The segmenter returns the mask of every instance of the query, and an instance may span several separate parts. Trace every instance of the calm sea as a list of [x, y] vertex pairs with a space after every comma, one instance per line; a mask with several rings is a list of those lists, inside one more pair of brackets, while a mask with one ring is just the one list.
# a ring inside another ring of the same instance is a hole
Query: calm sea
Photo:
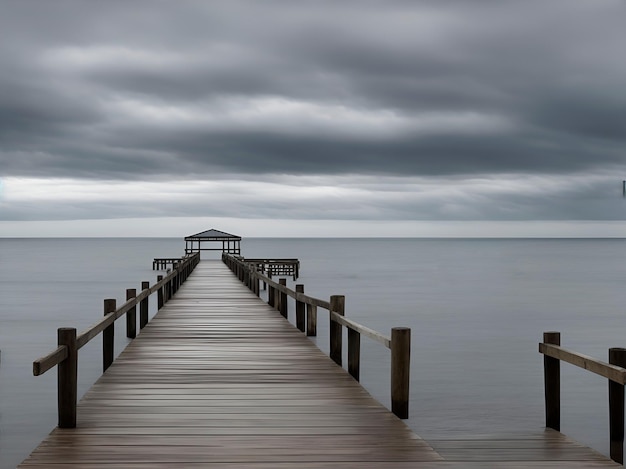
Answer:
[[[542, 359], [536, 348], [544, 330], [561, 330], [563, 346], [606, 360], [608, 347], [626, 346], [626, 240], [555, 239], [243, 239], [242, 254], [249, 257], [298, 257], [301, 261], [301, 277], [306, 293], [324, 299], [335, 293], [346, 295], [346, 315], [385, 334], [394, 326], [412, 327], [411, 427], [426, 439], [445, 433], [493, 433], [535, 430], [543, 428]], [[71, 326], [81, 330], [101, 318], [103, 298], [114, 298], [123, 303], [126, 288], [139, 288], [141, 281], [157, 279], [151, 268], [152, 257], [181, 256], [185, 245], [182, 239], [0, 239], [0, 468], [11, 468], [20, 462], [56, 424], [56, 373], [52, 370], [41, 377], [32, 377], [32, 361], [55, 348], [57, 327]], [[562, 371], [562, 432], [607, 454], [608, 450], [607, 382], [599, 377], [564, 364]], [[366, 388], [385, 405], [389, 405], [389, 351], [365, 338], [362, 342], [362, 381]], [[100, 339], [94, 341], [79, 352], [79, 394], [83, 394], [101, 373]], [[328, 318], [321, 313], [317, 342], [324, 351], [328, 348]], [[118, 352], [126, 345], [122, 326], [116, 336]]]

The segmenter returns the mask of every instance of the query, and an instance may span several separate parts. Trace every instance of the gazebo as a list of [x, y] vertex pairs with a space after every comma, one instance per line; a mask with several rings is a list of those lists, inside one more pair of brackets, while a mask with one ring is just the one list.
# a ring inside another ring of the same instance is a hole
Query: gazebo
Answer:
[[[206, 231], [185, 237], [185, 241], [186, 245], [185, 250], [185, 254], [189, 254], [202, 251], [221, 251], [226, 253], [239, 255], [241, 251], [240, 246], [241, 238], [242, 237], [213, 229], [211, 229]], [[221, 247], [203, 247], [202, 244], [207, 242], [216, 243], [221, 243]]]

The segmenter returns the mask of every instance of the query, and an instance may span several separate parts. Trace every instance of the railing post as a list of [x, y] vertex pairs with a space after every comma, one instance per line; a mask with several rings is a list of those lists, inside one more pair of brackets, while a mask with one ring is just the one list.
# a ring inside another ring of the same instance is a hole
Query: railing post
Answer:
[[[560, 360], [544, 355], [544, 387], [545, 405], [546, 427], [560, 431]], [[543, 337], [543, 342], [547, 344], [551, 344], [560, 346], [561, 342], [560, 332], [544, 332]]]
[[[157, 309], [159, 310], [163, 307], [164, 303], [164, 289], [162, 285], [157, 291]], [[163, 279], [163, 275], [158, 275], [157, 278], [157, 283], [162, 281]]]
[[259, 282], [257, 270], [255, 264], [250, 264], [250, 288], [253, 293], [257, 296], [259, 296], [260, 292], [259, 286]]
[[[170, 279], [165, 283], [165, 288], [164, 303], [167, 303], [171, 297], [172, 293], [172, 280]], [[166, 278], [171, 273], [171, 269], [167, 269], [166, 272]]]
[[411, 329], [406, 327], [397, 327], [391, 329], [391, 390], [392, 412], [401, 419], [408, 419], [409, 411], [410, 362], [411, 334]]
[[[126, 314], [126, 336], [131, 339], [136, 337], [136, 306], [133, 306]], [[136, 289], [126, 289], [126, 301], [136, 297]]]
[[358, 381], [360, 380], [360, 333], [348, 327], [348, 371], [353, 378]]
[[344, 315], [345, 307], [345, 296], [341, 295], [334, 295], [330, 297], [330, 309], [329, 313], [330, 319], [330, 358], [341, 367], [342, 363], [342, 325], [332, 320], [332, 316], [331, 312], [334, 312], [342, 316]]
[[[114, 322], [103, 331], [103, 371], [104, 373], [113, 362], [114, 356]], [[116, 299], [104, 299], [104, 316], [115, 311], [116, 311]]]
[[177, 292], [178, 288], [178, 283], [180, 278], [178, 270], [179, 270], [179, 265], [177, 262], [173, 263], [173, 267], [172, 272], [176, 273], [172, 280], [172, 296]]
[[77, 335], [75, 328], [58, 328], [58, 345], [63, 345], [67, 347], [68, 354], [67, 358], [58, 364], [58, 428], [76, 428], [77, 382], [77, 373], [78, 351], [76, 340]]
[[[279, 306], [280, 308], [280, 312], [283, 317], [288, 318], [288, 302], [287, 298], [288, 296], [286, 292], [281, 291], [280, 294], [280, 302]], [[286, 287], [286, 280], [285, 278], [281, 278], [280, 280], [279, 278], [279, 284]]]
[[[275, 292], [274, 288], [270, 285], [268, 285], [268, 304], [273, 307], [275, 307]], [[268, 278], [272, 279], [272, 275], [271, 272], [268, 272]]]
[[[148, 322], [149, 300], [149, 296], [147, 296], [140, 302], [140, 329], [142, 329], [146, 326]], [[143, 281], [141, 285], [143, 291], [147, 290], [150, 286], [148, 281]]]
[[[305, 332], [305, 304], [302, 302], [296, 299], [296, 326], [301, 332]], [[298, 283], [295, 287], [297, 293], [304, 293], [304, 285]]]
[[[609, 406], [610, 428], [610, 458], [622, 465], [624, 461], [624, 385], [613, 381], [609, 380]], [[626, 368], [626, 349], [622, 348], [611, 348], [609, 351], [609, 363], [615, 365]]]
[[306, 307], [307, 311], [307, 336], [317, 336], [317, 306], [307, 303]]

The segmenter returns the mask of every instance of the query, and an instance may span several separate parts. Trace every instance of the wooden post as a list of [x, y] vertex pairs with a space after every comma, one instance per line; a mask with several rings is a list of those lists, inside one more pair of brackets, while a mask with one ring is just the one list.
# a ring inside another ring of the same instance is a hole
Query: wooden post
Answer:
[[[341, 367], [342, 364], [342, 325], [332, 320], [332, 316], [329, 311], [329, 316], [331, 316], [330, 323], [330, 358]], [[334, 295], [330, 297], [330, 305], [331, 311], [343, 316], [345, 309], [345, 296], [341, 295]]]
[[[159, 310], [163, 307], [164, 303], [164, 289], [162, 285], [158, 290], [157, 293], [157, 309]], [[157, 278], [157, 283], [163, 280], [163, 275], [158, 275]]]
[[[126, 336], [131, 339], [136, 337], [136, 306], [133, 306], [126, 314]], [[126, 289], [126, 301], [136, 297], [136, 289]]]
[[408, 419], [409, 411], [410, 362], [411, 334], [411, 329], [406, 327], [397, 327], [391, 329], [391, 390], [392, 412], [398, 417], [402, 419]]
[[[305, 332], [305, 304], [302, 302], [296, 299], [296, 326], [301, 332]], [[295, 287], [297, 293], [304, 293], [304, 285], [298, 283]]]
[[[286, 318], [288, 318], [288, 306], [287, 293], [282, 291], [280, 293], [280, 302], [279, 306], [281, 315]], [[279, 284], [286, 287], [286, 280], [285, 278], [281, 278], [280, 280], [279, 278]]]
[[307, 311], [307, 336], [317, 336], [317, 306], [307, 303], [306, 307]]
[[[544, 355], [544, 389], [545, 405], [546, 427], [560, 431], [560, 360]], [[544, 332], [543, 337], [543, 342], [547, 344], [560, 345], [561, 341], [560, 332]]]
[[180, 278], [179, 272], [179, 264], [176, 262], [174, 262], [172, 271], [178, 274], [174, 276], [172, 280], [172, 297], [178, 290], [178, 286]]
[[[273, 307], [275, 307], [275, 292], [274, 288], [270, 285], [268, 285], [268, 304]], [[268, 272], [268, 278], [272, 278], [271, 272]]]
[[[166, 281], [165, 285], [164, 283], [163, 294], [163, 304], [166, 304], [168, 299], [168, 293], [169, 285], [169, 281]], [[163, 277], [166, 278], [169, 273], [169, 268], [165, 273]]]
[[248, 265], [246, 264], [242, 264], [241, 269], [242, 274], [241, 276], [241, 280], [243, 284], [247, 287], [249, 286], [249, 274]]
[[[148, 322], [149, 300], [149, 295], [140, 302], [140, 329], [142, 329], [146, 326]], [[143, 281], [141, 285], [142, 287], [142, 291], [148, 290], [150, 286], [148, 281]]]
[[256, 296], [260, 296], [260, 281], [258, 276], [258, 272], [255, 267], [254, 276], [254, 289]]
[[[103, 371], [104, 373], [113, 362], [114, 358], [114, 323], [104, 329], [103, 333]], [[116, 310], [116, 299], [104, 299], [104, 316]]]
[[[624, 385], [613, 381], [609, 380], [609, 406], [610, 428], [610, 458], [622, 465], [624, 461]], [[626, 349], [622, 348], [611, 348], [609, 351], [609, 363], [615, 365], [626, 368]]]
[[77, 382], [77, 374], [78, 350], [76, 340], [76, 328], [58, 328], [58, 345], [63, 345], [67, 348], [68, 354], [67, 358], [58, 364], [58, 428], [76, 428]]
[[348, 371], [353, 378], [358, 381], [360, 380], [360, 333], [348, 327]]

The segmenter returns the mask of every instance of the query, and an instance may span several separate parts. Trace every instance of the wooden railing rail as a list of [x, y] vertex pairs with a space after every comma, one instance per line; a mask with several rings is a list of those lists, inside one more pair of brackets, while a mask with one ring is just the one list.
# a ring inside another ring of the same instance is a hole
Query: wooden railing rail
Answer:
[[390, 349], [391, 347], [391, 338], [374, 330], [360, 324], [352, 320], [338, 314], [334, 312], [330, 312], [332, 320], [362, 335], [364, 335]]
[[560, 332], [544, 332], [543, 342], [539, 344], [539, 352], [544, 355], [544, 387], [546, 422], [546, 426], [560, 431], [560, 362], [563, 361], [584, 369], [608, 379], [609, 391], [609, 412], [610, 458], [622, 465], [624, 462], [624, 401], [626, 378], [626, 348], [609, 348], [609, 363], [560, 347], [561, 337]]
[[126, 290], [127, 301], [118, 308], [115, 307], [116, 301], [111, 299], [104, 300], [104, 317], [77, 335], [75, 328], [58, 328], [58, 347], [46, 355], [33, 362], [33, 376], [40, 376], [55, 366], [59, 366], [58, 379], [58, 420], [60, 428], [72, 428], [76, 427], [77, 369], [78, 350], [88, 343], [99, 334], [103, 332], [103, 372], [107, 369], [113, 361], [113, 331], [114, 322], [126, 314], [127, 337], [132, 338], [136, 337], [136, 314], [137, 304], [140, 308], [140, 328], [144, 328], [148, 321], [148, 297], [154, 293], [158, 292], [158, 310], [162, 307], [164, 303], [171, 295], [188, 277], [200, 261], [200, 254], [196, 253], [182, 258], [167, 276], [157, 276], [158, 281], [151, 288], [148, 282], [142, 282], [142, 290], [138, 295], [135, 289]]
[[391, 328], [391, 338], [360, 324], [344, 316], [345, 296], [334, 295], [327, 301], [312, 297], [304, 294], [304, 285], [298, 284], [294, 290], [287, 287], [285, 278], [274, 281], [270, 272], [267, 276], [258, 271], [258, 264], [253, 260], [249, 260], [223, 252], [222, 260], [245, 285], [258, 296], [260, 292], [260, 282], [263, 282], [268, 291], [268, 304], [279, 311], [284, 317], [288, 317], [287, 297], [293, 298], [296, 303], [296, 325], [300, 331], [305, 332], [309, 336], [315, 336], [317, 332], [317, 307], [321, 308], [329, 311], [330, 327], [330, 358], [342, 367], [342, 326], [346, 326], [348, 333], [348, 371], [358, 382], [360, 378], [360, 338], [362, 334], [391, 350], [391, 392], [392, 412], [399, 417], [405, 419], [409, 416], [410, 351], [411, 329], [404, 327]]

